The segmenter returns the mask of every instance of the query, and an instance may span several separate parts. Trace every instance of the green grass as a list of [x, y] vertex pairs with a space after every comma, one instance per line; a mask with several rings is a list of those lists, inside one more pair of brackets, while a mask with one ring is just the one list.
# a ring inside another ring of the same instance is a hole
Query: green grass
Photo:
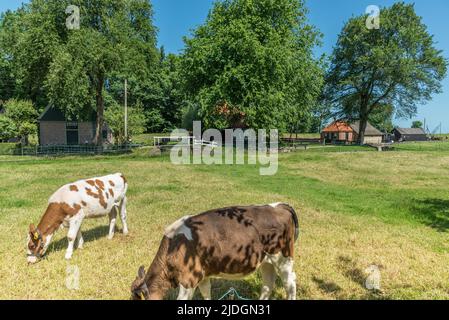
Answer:
[[403, 143], [395, 145], [396, 150], [409, 151], [432, 151], [434, 152], [449, 151], [449, 141], [432, 141], [430, 142], [411, 142]]
[[[144, 152], [113, 157], [72, 157], [53, 159], [0, 156], [0, 299], [128, 299], [130, 286], [140, 265], [148, 266], [155, 254], [165, 227], [181, 216], [228, 205], [269, 203], [281, 201], [291, 203], [299, 213], [301, 229], [294, 266], [298, 276], [298, 299], [449, 299], [449, 174], [449, 147], [426, 144], [410, 149], [404, 143], [398, 151], [380, 153], [358, 147], [328, 147], [281, 155], [278, 175], [261, 177], [258, 166], [173, 166], [168, 157], [150, 158]], [[76, 251], [70, 264], [63, 259], [66, 246], [65, 232], [58, 233], [45, 260], [34, 266], [26, 265], [25, 240], [28, 224], [37, 222], [45, 210], [47, 199], [59, 186], [83, 178], [107, 174], [122, 171], [130, 182], [128, 211], [131, 234], [126, 237], [119, 232], [112, 241], [106, 240], [108, 218], [86, 221], [82, 228], [87, 242], [84, 249]], [[233, 285], [245, 297], [256, 298], [260, 289], [260, 275], [255, 275], [241, 282], [213, 281], [213, 297], [218, 298]], [[373, 264], [381, 267], [382, 293], [373, 294], [364, 289], [365, 269]], [[70, 265], [78, 265], [81, 275], [79, 291], [70, 291], [65, 288], [66, 268]], [[280, 299], [286, 295], [279, 285], [274, 297]]]
[[152, 133], [150, 134], [144, 134], [138, 135], [132, 138], [132, 142], [138, 144], [140, 144], [148, 146], [153, 146], [154, 144], [154, 137], [170, 137], [170, 133]]

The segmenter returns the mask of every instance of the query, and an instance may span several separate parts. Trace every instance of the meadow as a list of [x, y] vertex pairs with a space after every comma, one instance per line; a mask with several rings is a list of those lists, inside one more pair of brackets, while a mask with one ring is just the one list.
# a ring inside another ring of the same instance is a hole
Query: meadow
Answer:
[[[257, 166], [173, 166], [167, 156], [151, 158], [142, 152], [128, 155], [102, 157], [68, 157], [56, 159], [0, 156], [0, 299], [130, 299], [130, 286], [140, 265], [149, 266], [156, 252], [165, 227], [184, 215], [199, 213], [209, 209], [239, 204], [245, 205], [287, 202], [296, 208], [300, 221], [301, 233], [297, 246], [295, 263], [299, 299], [449, 299], [449, 143], [403, 144], [395, 151], [379, 153], [366, 148], [319, 148], [281, 155], [278, 175], [261, 177]], [[27, 232], [29, 223], [38, 223], [46, 207], [48, 197], [62, 185], [76, 180], [122, 171], [130, 183], [128, 209], [130, 235], [126, 236], [118, 232], [112, 241], [106, 240], [108, 218], [86, 221], [82, 228], [86, 242], [84, 249], [75, 251], [72, 261], [64, 261], [66, 245], [65, 232], [58, 232], [45, 259], [36, 265], [27, 266], [25, 250]], [[243, 281], [213, 281], [211, 294], [217, 299], [233, 285], [243, 297], [257, 298], [261, 287], [260, 275], [256, 274]], [[379, 266], [381, 273], [381, 292], [372, 292], [365, 289], [366, 269], [372, 265]], [[78, 266], [80, 273], [80, 290], [67, 290], [66, 285], [67, 267]], [[279, 282], [273, 298], [282, 299], [286, 295]]]

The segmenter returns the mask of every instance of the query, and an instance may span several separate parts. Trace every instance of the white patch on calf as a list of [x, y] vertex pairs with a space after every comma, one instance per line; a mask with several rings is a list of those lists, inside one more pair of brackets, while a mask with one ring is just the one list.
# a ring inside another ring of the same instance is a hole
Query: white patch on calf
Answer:
[[177, 299], [178, 300], [192, 300], [195, 290], [195, 288], [186, 288], [181, 285], [180, 285], [179, 289], [179, 293]]
[[33, 264], [37, 263], [38, 260], [37, 257], [33, 256], [29, 256], [27, 257], [27, 261], [29, 264]]
[[274, 208], [276, 208], [283, 203], [279, 202], [277, 203], [275, 203], [268, 205]]
[[52, 239], [54, 234], [49, 234], [46, 239], [46, 241], [44, 245], [43, 252], [42, 254], [45, 254], [47, 251]]
[[178, 235], [183, 234], [189, 241], [193, 240], [192, 235], [191, 229], [185, 225], [185, 221], [191, 217], [192, 216], [186, 216], [182, 218], [181, 218], [165, 229], [164, 235], [170, 239], [172, 239]]
[[284, 257], [281, 253], [274, 255], [267, 255], [264, 261], [273, 265], [282, 280], [282, 281], [287, 292], [288, 300], [296, 300], [296, 275], [294, 271], [294, 261], [292, 257]]

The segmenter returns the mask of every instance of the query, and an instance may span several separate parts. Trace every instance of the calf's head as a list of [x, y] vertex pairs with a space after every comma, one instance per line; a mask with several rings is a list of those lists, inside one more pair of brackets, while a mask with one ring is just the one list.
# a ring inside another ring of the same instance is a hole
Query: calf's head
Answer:
[[45, 240], [40, 231], [35, 227], [31, 224], [29, 228], [29, 231], [27, 247], [27, 261], [32, 264], [37, 263], [39, 259], [41, 259], [45, 252]]
[[150, 295], [149, 290], [145, 281], [145, 271], [144, 266], [141, 266], [138, 271], [138, 274], [131, 287], [131, 299], [134, 300], [148, 300]]

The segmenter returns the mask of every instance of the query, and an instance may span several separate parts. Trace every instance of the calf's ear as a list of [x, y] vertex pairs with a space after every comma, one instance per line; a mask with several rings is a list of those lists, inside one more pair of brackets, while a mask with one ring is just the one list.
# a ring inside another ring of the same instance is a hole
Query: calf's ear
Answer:
[[31, 238], [31, 239], [36, 240], [38, 240], [40, 235], [36, 227], [32, 224], [31, 223], [29, 227], [29, 231]]
[[141, 266], [138, 271], [138, 278], [143, 279], [145, 276], [145, 267], [143, 266]]

